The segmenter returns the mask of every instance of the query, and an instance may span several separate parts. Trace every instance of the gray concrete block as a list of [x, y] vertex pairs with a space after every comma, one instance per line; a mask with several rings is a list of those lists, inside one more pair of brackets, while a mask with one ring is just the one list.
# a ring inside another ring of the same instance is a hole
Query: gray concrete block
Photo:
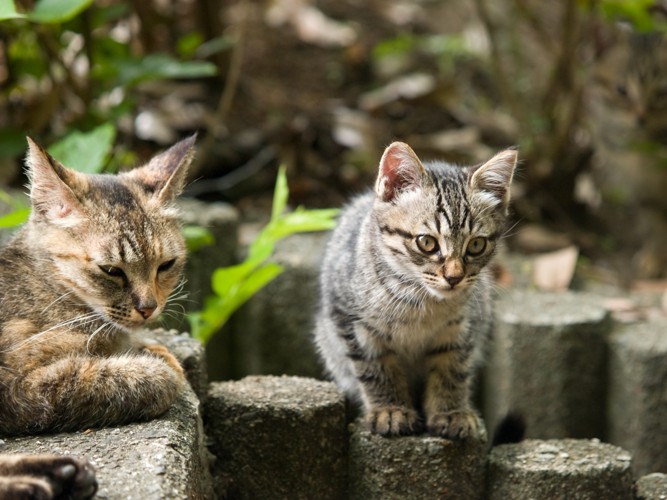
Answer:
[[667, 390], [665, 384], [667, 380], [667, 319], [662, 319], [618, 327], [610, 337], [608, 415], [609, 433], [609, 441], [625, 448], [633, 453], [633, 461], [636, 474], [641, 475], [656, 472], [667, 473]]
[[[181, 302], [187, 312], [201, 309], [205, 299], [212, 293], [211, 284], [211, 275], [216, 268], [229, 266], [237, 263], [239, 215], [235, 208], [225, 203], [206, 203], [194, 199], [182, 198], [179, 202], [182, 211], [184, 224], [198, 225], [206, 228], [213, 234], [215, 241], [214, 246], [207, 246], [190, 253], [185, 272], [186, 279], [185, 290], [188, 294], [187, 299]], [[231, 330], [228, 324], [212, 337], [206, 347], [208, 371], [211, 379], [223, 379], [233, 376], [235, 363], [233, 341]], [[170, 328], [187, 329], [189, 326], [185, 320], [180, 321], [176, 319], [165, 324]]]
[[188, 387], [183, 394], [165, 415], [158, 419], [148, 422], [81, 432], [32, 437], [5, 438], [0, 453], [26, 453], [31, 454], [46, 453], [69, 454], [87, 458], [94, 464], [99, 485], [96, 498], [120, 500], [187, 499], [212, 499], [211, 481], [206, 462], [206, 450], [204, 446], [202, 423], [198, 412], [199, 402], [193, 391]]
[[519, 412], [527, 423], [527, 436], [537, 438], [580, 438], [603, 437], [605, 424], [606, 339], [611, 323], [608, 313], [594, 296], [577, 293], [552, 294], [529, 291], [512, 291], [503, 295], [496, 304], [496, 326], [484, 378], [484, 415], [491, 429], [510, 411]]
[[344, 398], [332, 383], [297, 377], [272, 377], [254, 376], [239, 381], [212, 383], [205, 409], [205, 419], [212, 451], [217, 457], [214, 473], [214, 484], [218, 496], [239, 499], [276, 499], [280, 498], [301, 499], [331, 499], [344, 498], [347, 441]]
[[636, 500], [667, 500], [667, 474], [657, 473], [653, 473], [642, 477], [636, 482]]
[[323, 369], [313, 344], [312, 331], [319, 298], [318, 276], [324, 248], [330, 233], [309, 233], [293, 235], [278, 243], [273, 261], [284, 266], [284, 272], [248, 302], [239, 314], [237, 330], [243, 333], [236, 335], [237, 350], [242, 368], [240, 376], [250, 374], [295, 375], [322, 378]]
[[595, 440], [579, 440], [568, 439], [543, 441], [537, 440], [529, 440], [516, 444], [496, 446], [489, 455], [487, 478], [487, 495], [489, 500], [541, 499], [558, 500], [574, 499], [579, 500], [598, 500], [602, 499], [629, 500], [634, 498], [633, 479], [630, 454], [623, 449]]
[[432, 498], [445, 498], [470, 500], [484, 498], [486, 445], [476, 440], [452, 441], [434, 437], [418, 436], [387, 438], [372, 434], [357, 423], [350, 425], [349, 473], [349, 483], [348, 498], [363, 500], [381, 499]]

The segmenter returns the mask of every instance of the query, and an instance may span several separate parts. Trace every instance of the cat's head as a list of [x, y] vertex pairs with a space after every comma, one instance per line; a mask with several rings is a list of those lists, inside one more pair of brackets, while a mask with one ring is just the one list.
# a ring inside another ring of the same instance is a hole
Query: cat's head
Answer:
[[157, 317], [164, 308], [168, 297], [180, 279], [186, 258], [186, 251], [174, 202], [184, 187], [187, 169], [193, 156], [195, 136], [191, 136], [151, 159], [145, 166], [116, 175], [103, 174], [88, 175], [66, 168], [30, 139], [27, 161], [32, 212], [26, 229], [29, 243], [46, 262], [35, 265], [44, 265], [44, 271], [54, 275], [44, 277], [66, 291], [70, 298], [90, 308], [105, 319], [123, 328], [136, 328]]
[[505, 149], [483, 164], [475, 167], [459, 167], [440, 162], [422, 163], [407, 143], [395, 142], [386, 149], [381, 159], [376, 184], [376, 200], [374, 206], [374, 217], [379, 227], [384, 257], [394, 270], [404, 276], [407, 282], [420, 284], [434, 298], [441, 300], [469, 287], [492, 257], [498, 240], [504, 232], [510, 197], [510, 185], [517, 160], [517, 150]]

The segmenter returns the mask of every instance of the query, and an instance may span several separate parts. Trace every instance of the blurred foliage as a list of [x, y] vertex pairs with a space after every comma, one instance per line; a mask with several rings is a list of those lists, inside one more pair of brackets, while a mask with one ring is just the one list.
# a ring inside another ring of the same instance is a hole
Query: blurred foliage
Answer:
[[233, 313], [255, 294], [283, 272], [283, 267], [268, 260], [273, 255], [276, 243], [291, 234], [326, 230], [332, 229], [335, 225], [335, 220], [338, 210], [327, 209], [311, 210], [299, 208], [292, 212], [286, 212], [289, 192], [284, 168], [280, 168], [276, 182], [270, 223], [264, 227], [250, 246], [247, 257], [241, 264], [216, 269], [213, 273], [211, 283], [214, 294], [205, 300], [204, 308], [200, 311], [189, 313], [188, 318], [190, 322], [192, 336], [205, 344], [227, 321]]

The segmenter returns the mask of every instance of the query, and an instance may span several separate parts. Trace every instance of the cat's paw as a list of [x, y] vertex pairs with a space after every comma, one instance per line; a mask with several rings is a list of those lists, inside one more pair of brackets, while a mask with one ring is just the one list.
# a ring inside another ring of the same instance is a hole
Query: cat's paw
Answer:
[[415, 434], [420, 431], [420, 424], [418, 415], [415, 410], [408, 408], [396, 406], [380, 407], [371, 409], [366, 415], [365, 419], [367, 427], [372, 433], [376, 433], [385, 436], [395, 436]]
[[177, 359], [167, 348], [160, 344], [154, 343], [156, 344], [148, 344], [143, 346], [143, 350], [155, 356], [160, 358], [165, 361], [168, 366], [182, 379], [185, 380], [185, 374], [183, 369], [181, 365]]
[[35, 498], [74, 499], [88, 499], [93, 497], [97, 491], [98, 486], [95, 474], [95, 470], [91, 463], [84, 459], [69, 456], [49, 455], [36, 455], [34, 456], [25, 456], [19, 464], [25, 482], [24, 486], [29, 486], [35, 489]]
[[470, 438], [486, 441], [486, 430], [483, 423], [475, 411], [471, 410], [453, 410], [455, 411], [441, 412], [428, 416], [427, 421], [427, 429], [430, 434], [448, 439], [455, 440]]

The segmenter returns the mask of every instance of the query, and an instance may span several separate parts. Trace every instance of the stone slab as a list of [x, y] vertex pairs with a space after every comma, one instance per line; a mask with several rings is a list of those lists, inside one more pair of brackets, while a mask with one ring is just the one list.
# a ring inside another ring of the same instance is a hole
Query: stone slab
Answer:
[[667, 500], [667, 474], [659, 473], [653, 473], [642, 477], [636, 482], [636, 496], [637, 500]]
[[487, 494], [489, 500], [547, 499], [554, 500], [576, 499], [581, 500], [598, 500], [602, 499], [629, 500], [634, 498], [634, 482], [631, 467], [631, 455], [621, 448], [595, 440], [567, 440], [528, 440], [515, 444], [503, 445], [493, 448], [489, 456], [487, 479]]
[[502, 294], [496, 305], [496, 325], [484, 378], [484, 414], [491, 430], [508, 413], [519, 413], [526, 422], [528, 438], [581, 438], [604, 437], [605, 425], [606, 342], [611, 323], [609, 315], [597, 297], [580, 293], [542, 293], [534, 291], [512, 291]]
[[632, 452], [635, 472], [638, 476], [654, 472], [667, 473], [667, 318], [657, 318], [650, 321], [622, 326], [616, 329], [610, 339], [608, 413], [609, 441], [625, 448]]
[[363, 500], [381, 499], [432, 498], [444, 498], [474, 500], [484, 498], [484, 484], [486, 445], [476, 440], [451, 441], [440, 438], [425, 436], [417, 436], [388, 438], [372, 434], [359, 423], [350, 424], [349, 477], [349, 489], [347, 498]]
[[299, 377], [251, 376], [238, 381], [212, 383], [205, 409], [205, 420], [213, 454], [217, 456], [214, 472], [215, 493], [220, 497], [239, 499], [333, 499], [344, 498], [347, 442], [344, 399], [333, 384]]
[[95, 466], [99, 489], [95, 498], [113, 500], [196, 499], [211, 499], [211, 486], [206, 459], [201, 420], [198, 413], [199, 401], [189, 386], [168, 412], [161, 418], [148, 422], [81, 432], [5, 439], [0, 449], [0, 453], [23, 453], [32, 454], [45, 453], [68, 454], [88, 458]]
[[324, 249], [329, 233], [294, 234], [278, 243], [273, 260], [284, 267], [284, 272], [251, 299], [241, 311], [236, 329], [243, 333], [236, 336], [238, 353], [241, 357], [242, 372], [238, 376], [254, 374], [280, 375], [284, 374], [318, 378], [322, 378], [323, 368], [315, 349], [312, 337], [312, 331], [319, 298], [319, 271]]

